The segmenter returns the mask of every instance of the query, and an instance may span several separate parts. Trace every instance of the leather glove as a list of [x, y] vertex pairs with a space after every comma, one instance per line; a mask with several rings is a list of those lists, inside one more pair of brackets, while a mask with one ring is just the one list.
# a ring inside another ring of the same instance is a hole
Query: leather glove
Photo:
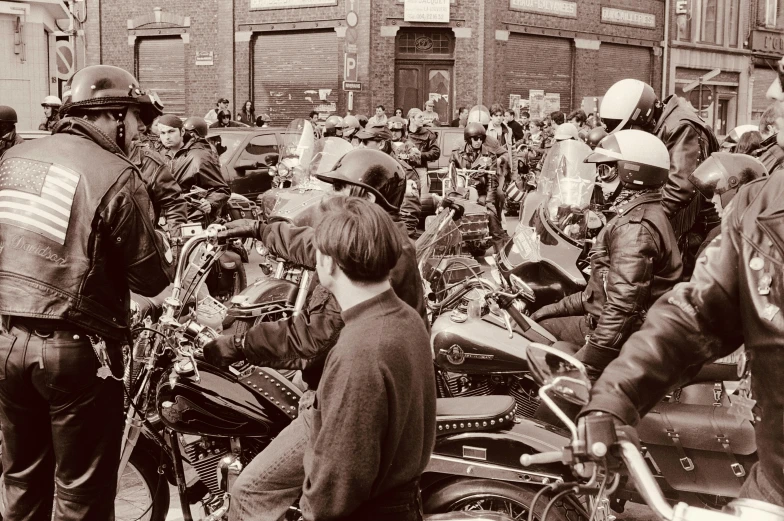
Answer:
[[541, 321], [546, 319], [559, 317], [564, 316], [565, 310], [560, 302], [552, 304], [544, 306], [532, 314], [530, 318], [537, 323]]
[[245, 360], [245, 356], [241, 348], [244, 338], [231, 335], [225, 335], [210, 341], [204, 346], [203, 351], [205, 360], [212, 365], [218, 367], [224, 367], [230, 365], [235, 362]]
[[261, 241], [261, 234], [264, 224], [259, 221], [251, 219], [239, 219], [237, 220], [230, 221], [225, 224], [227, 230], [235, 230], [231, 236], [240, 237], [254, 238]]
[[210, 202], [205, 199], [201, 199], [199, 203], [198, 209], [205, 214], [209, 215], [212, 211], [212, 206]]
[[600, 411], [590, 411], [579, 418], [577, 425], [578, 437], [585, 442], [585, 446], [590, 456], [596, 457], [592, 450], [596, 443], [602, 443], [608, 449], [606, 455], [602, 456], [606, 461], [608, 469], [615, 470], [621, 467], [623, 462], [616, 442], [622, 439], [633, 442], [639, 449], [639, 439], [635, 429], [626, 425], [618, 418], [608, 413]]

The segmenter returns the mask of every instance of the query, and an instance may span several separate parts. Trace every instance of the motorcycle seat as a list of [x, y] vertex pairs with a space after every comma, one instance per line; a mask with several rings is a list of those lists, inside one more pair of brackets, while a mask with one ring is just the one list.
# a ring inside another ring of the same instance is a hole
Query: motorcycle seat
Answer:
[[467, 432], [479, 432], [496, 431], [511, 428], [514, 422], [516, 403], [512, 396], [479, 396], [475, 397], [441, 398], [437, 399], [437, 424], [437, 436]]

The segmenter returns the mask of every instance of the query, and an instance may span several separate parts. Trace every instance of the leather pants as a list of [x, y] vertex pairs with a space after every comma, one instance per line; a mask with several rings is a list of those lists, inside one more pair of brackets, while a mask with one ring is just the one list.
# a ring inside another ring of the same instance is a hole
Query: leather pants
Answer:
[[[2, 461], [6, 506], [4, 521], [105, 521], [112, 520], [123, 425], [123, 394], [121, 381], [97, 378], [98, 360], [86, 335], [59, 321], [18, 319], [11, 316], [11, 325], [0, 333], [0, 419], [2, 423], [3, 447]], [[122, 375], [122, 356], [120, 345], [108, 344], [108, 351], [114, 375]], [[52, 511], [55, 488], [54, 517]]]

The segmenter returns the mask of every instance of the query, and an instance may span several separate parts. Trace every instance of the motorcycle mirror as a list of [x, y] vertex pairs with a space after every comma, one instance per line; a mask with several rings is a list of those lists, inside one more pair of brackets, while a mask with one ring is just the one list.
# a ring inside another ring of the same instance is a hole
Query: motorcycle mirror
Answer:
[[568, 402], [579, 405], [587, 404], [589, 399], [591, 385], [584, 365], [572, 356], [553, 347], [537, 343], [532, 343], [527, 346], [526, 354], [533, 378], [541, 386], [549, 385], [552, 392]]
[[511, 285], [518, 294], [527, 300], [531, 302], [535, 302], [535, 294], [531, 287], [526, 283], [518, 276], [513, 273], [510, 277]]

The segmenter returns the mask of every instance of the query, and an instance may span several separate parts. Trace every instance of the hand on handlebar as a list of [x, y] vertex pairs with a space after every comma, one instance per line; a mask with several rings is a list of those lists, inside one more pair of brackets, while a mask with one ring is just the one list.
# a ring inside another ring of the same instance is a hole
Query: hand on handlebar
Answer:
[[197, 207], [200, 211], [206, 215], [209, 215], [212, 211], [212, 206], [210, 202], [205, 199], [201, 199], [198, 203]]
[[226, 231], [219, 234], [219, 237], [226, 238], [250, 238], [259, 239], [262, 224], [258, 221], [250, 219], [239, 219], [225, 223]]
[[228, 366], [235, 362], [245, 360], [245, 356], [241, 349], [236, 346], [235, 337], [230, 335], [224, 335], [208, 342], [203, 348], [203, 352], [205, 360], [212, 365], [218, 367], [223, 367]]

